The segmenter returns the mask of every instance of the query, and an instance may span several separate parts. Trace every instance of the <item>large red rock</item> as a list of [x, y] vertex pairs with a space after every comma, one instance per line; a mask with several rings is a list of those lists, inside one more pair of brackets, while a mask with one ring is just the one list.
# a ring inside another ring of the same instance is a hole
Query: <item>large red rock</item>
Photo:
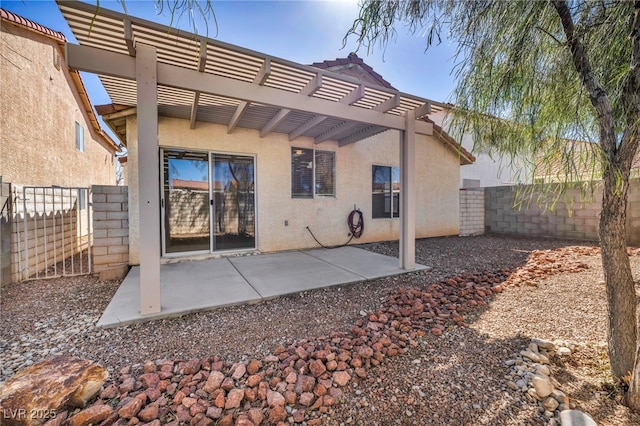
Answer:
[[40, 425], [46, 422], [49, 417], [55, 417], [55, 413], [60, 412], [67, 408], [84, 407], [88, 401], [94, 398], [108, 378], [108, 373], [106, 369], [90, 361], [62, 356], [58, 356], [30, 366], [20, 371], [6, 381], [4, 386], [0, 391], [0, 410], [2, 414], [2, 424], [7, 426], [20, 425]]
[[68, 419], [66, 425], [71, 426], [82, 426], [92, 424], [98, 424], [109, 417], [113, 413], [113, 409], [109, 405], [101, 404], [99, 405], [94, 405], [83, 410]]

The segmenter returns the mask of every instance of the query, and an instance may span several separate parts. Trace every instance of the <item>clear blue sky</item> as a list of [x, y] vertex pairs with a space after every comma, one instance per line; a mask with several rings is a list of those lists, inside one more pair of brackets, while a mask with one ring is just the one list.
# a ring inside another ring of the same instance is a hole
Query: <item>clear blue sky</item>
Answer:
[[[208, 33], [209, 37], [296, 62], [306, 64], [346, 56], [357, 48], [354, 38], [342, 49], [342, 39], [359, 12], [356, 0], [320, 1], [214, 1], [213, 6], [218, 24], [217, 35], [214, 24], [210, 24]], [[369, 65], [400, 91], [438, 101], [447, 101], [454, 87], [452, 75], [454, 46], [445, 42], [424, 52], [425, 38], [418, 35], [410, 35], [406, 29], [399, 27], [397, 41], [389, 45], [385, 53], [378, 48], [368, 54], [365, 47], [356, 53]], [[1, 7], [65, 34], [70, 41], [76, 42], [54, 0], [31, 0], [11, 1], [1, 0]], [[157, 16], [153, 1], [124, 0], [130, 15], [169, 25], [170, 15], [168, 11]], [[92, 103], [97, 105], [111, 102], [98, 79], [93, 75], [82, 73]], [[122, 11], [120, 3], [116, 1], [100, 0], [100, 7]], [[175, 26], [191, 31], [187, 18], [182, 18]], [[207, 31], [201, 23], [197, 32], [204, 35]]]

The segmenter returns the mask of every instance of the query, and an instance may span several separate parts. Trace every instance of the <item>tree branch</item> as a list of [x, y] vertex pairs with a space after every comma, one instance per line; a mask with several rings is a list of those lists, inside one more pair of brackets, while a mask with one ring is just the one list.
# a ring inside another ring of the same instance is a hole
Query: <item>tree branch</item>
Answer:
[[600, 132], [600, 142], [604, 151], [612, 158], [616, 155], [616, 139], [615, 135], [613, 114], [608, 96], [602, 86], [596, 78], [594, 73], [584, 46], [575, 34], [575, 27], [572, 16], [566, 1], [552, 1], [553, 4], [560, 18], [563, 29], [567, 38], [567, 42], [571, 52], [574, 65], [581, 78], [583, 84], [589, 94], [590, 100], [595, 109]]

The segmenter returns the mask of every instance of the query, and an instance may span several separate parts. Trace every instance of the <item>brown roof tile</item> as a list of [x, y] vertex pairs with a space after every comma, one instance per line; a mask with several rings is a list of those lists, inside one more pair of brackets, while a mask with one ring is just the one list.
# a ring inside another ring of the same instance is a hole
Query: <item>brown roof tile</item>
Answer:
[[63, 33], [56, 31], [25, 18], [21, 16], [15, 14], [4, 9], [0, 8], [0, 18], [9, 22], [14, 23], [48, 36], [59, 40], [63, 42], [67, 41]]
[[365, 71], [380, 85], [387, 88], [395, 90], [395, 88], [379, 74], [373, 70], [373, 68], [366, 64], [357, 54], [352, 52], [348, 56], [347, 58], [338, 58], [334, 60], [326, 60], [322, 62], [316, 62], [311, 65], [314, 67], [331, 71], [334, 71], [331, 69], [339, 66], [352, 64], [360, 66]]

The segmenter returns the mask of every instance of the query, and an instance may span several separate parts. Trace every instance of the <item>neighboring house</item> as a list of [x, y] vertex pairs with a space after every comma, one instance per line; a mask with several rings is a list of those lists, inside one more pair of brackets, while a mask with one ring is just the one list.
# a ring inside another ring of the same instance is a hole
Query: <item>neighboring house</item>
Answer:
[[100, 128], [79, 73], [69, 69], [65, 63], [64, 47], [66, 42], [65, 35], [0, 8], [0, 49], [2, 56], [0, 63], [0, 174], [3, 181], [16, 184], [40, 186], [78, 186], [87, 187], [93, 184], [115, 184], [115, 152], [119, 151], [118, 145]]
[[[590, 142], [580, 141], [565, 139], [560, 142], [563, 144], [562, 149], [557, 149], [549, 150], [545, 153], [538, 156], [535, 161], [534, 183], [540, 184], [544, 183], [565, 182], [579, 182], [598, 181], [602, 179], [602, 167], [600, 161], [601, 148], [598, 144]], [[640, 153], [638, 153], [635, 158], [632, 164], [630, 178], [636, 178], [640, 177]]]
[[[459, 187], [460, 165], [473, 162], [473, 156], [449, 138], [442, 137], [424, 117], [439, 108], [438, 103], [388, 87], [355, 56], [313, 67], [181, 31], [113, 11], [79, 2], [59, 2], [59, 7], [79, 43], [66, 45], [70, 67], [98, 74], [113, 103], [96, 109], [128, 148], [129, 263], [140, 264], [141, 314], [160, 312], [160, 258], [237, 250], [266, 252], [318, 247], [309, 230], [325, 245], [344, 244], [349, 238], [348, 216], [356, 208], [364, 213], [363, 237], [351, 243], [400, 239], [400, 268], [415, 269], [415, 238], [459, 234]], [[184, 235], [185, 227], [173, 228], [181, 216], [198, 223], [193, 233]], [[201, 185], [184, 181], [206, 182], [208, 198], [199, 196]], [[358, 76], [341, 74], [334, 66], [341, 66]]]
[[[0, 137], [0, 181], [4, 183], [0, 196], [0, 208], [7, 224], [0, 236], [1, 273], [0, 284], [47, 275], [50, 268], [55, 273], [78, 273], [78, 262], [68, 269], [62, 261], [87, 249], [92, 231], [89, 218], [88, 189], [91, 185], [114, 185], [116, 181], [115, 154], [120, 147], [101, 129], [78, 71], [70, 70], [65, 62], [65, 48], [66, 40], [65, 35], [0, 8]], [[86, 272], [90, 266], [84, 264], [81, 272]]]
[[[475, 160], [472, 164], [464, 165], [460, 172], [460, 188], [469, 188], [488, 187], [532, 183], [532, 172], [526, 161], [510, 158], [489, 152], [481, 143], [475, 145], [473, 138], [470, 134], [465, 134], [460, 142], [463, 147], [475, 156]], [[428, 118], [433, 121], [435, 125], [446, 130], [455, 136], [456, 132], [450, 129], [450, 111], [453, 105], [444, 105], [442, 109], [429, 114]]]

